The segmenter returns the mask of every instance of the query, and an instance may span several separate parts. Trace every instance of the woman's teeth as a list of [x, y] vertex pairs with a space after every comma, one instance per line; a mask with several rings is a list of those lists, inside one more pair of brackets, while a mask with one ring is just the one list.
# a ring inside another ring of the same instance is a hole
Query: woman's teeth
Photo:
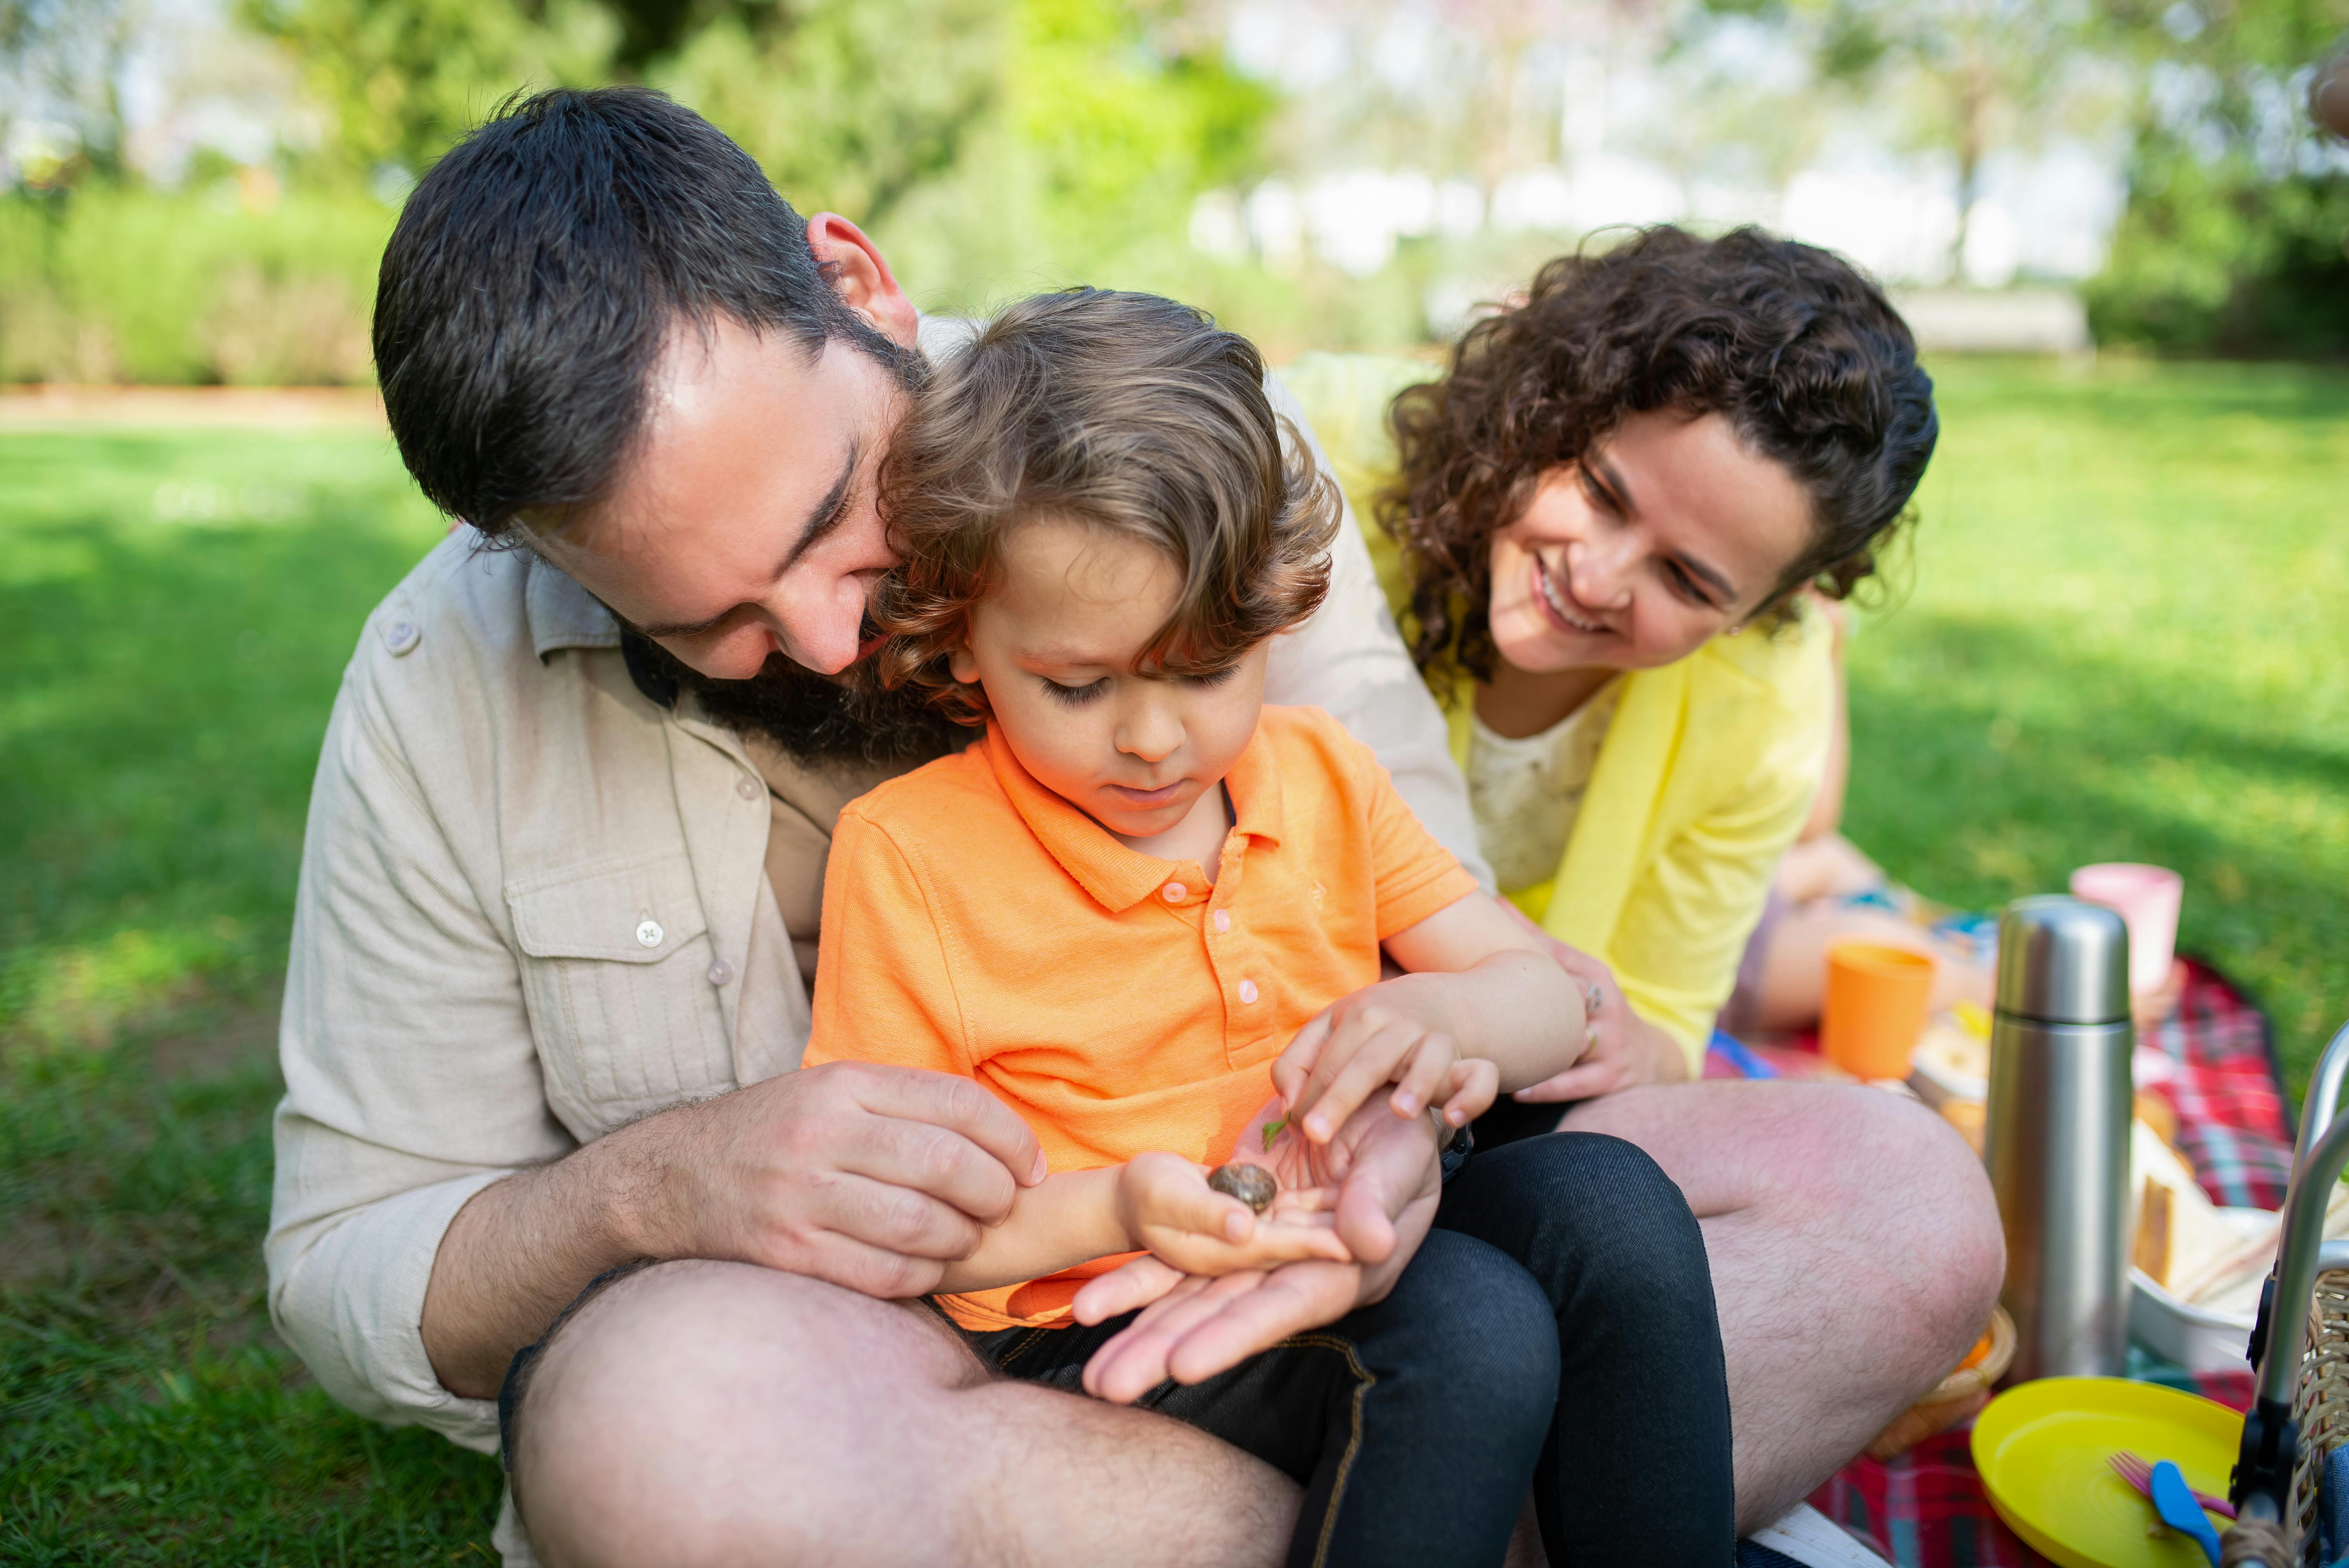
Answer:
[[1536, 573], [1540, 592], [1546, 601], [1558, 617], [1578, 631], [1591, 634], [1603, 632], [1606, 628], [1575, 614], [1568, 607], [1555, 584], [1547, 569], [1537, 562]]

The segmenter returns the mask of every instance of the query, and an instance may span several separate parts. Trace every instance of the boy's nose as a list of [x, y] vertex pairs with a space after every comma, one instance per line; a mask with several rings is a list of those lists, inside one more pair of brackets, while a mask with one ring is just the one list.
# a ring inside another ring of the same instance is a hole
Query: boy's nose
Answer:
[[1119, 729], [1116, 744], [1121, 751], [1154, 765], [1164, 759], [1181, 746], [1185, 731], [1179, 717], [1169, 705], [1145, 698], [1130, 709]]

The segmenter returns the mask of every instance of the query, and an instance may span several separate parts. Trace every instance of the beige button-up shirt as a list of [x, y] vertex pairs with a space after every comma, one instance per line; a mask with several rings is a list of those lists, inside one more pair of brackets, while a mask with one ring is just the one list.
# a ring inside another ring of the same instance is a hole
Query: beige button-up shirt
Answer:
[[[437, 1379], [420, 1338], [420, 1310], [439, 1243], [458, 1210], [482, 1187], [654, 1111], [795, 1069], [809, 1030], [808, 985], [824, 857], [838, 809], [874, 778], [812, 772], [699, 717], [689, 696], [664, 710], [631, 683], [612, 614], [568, 577], [526, 552], [486, 552], [461, 528], [430, 552], [367, 621], [333, 710], [310, 801], [280, 1037], [286, 1095], [275, 1116], [276, 1181], [266, 1251], [273, 1320], [333, 1397], [366, 1417], [427, 1426], [483, 1452], [498, 1442], [494, 1403], [454, 1397]], [[1351, 522], [1338, 531], [1330, 597], [1313, 620], [1275, 645], [1268, 699], [1324, 707], [1375, 750], [1428, 828], [1489, 886], [1442, 718], [1403, 650]], [[1276, 382], [1275, 403], [1303, 422]]]

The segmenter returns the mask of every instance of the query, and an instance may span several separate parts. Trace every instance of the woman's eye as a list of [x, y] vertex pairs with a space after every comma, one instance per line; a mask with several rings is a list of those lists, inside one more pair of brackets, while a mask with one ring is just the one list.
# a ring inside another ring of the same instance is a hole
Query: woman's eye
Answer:
[[1691, 603], [1708, 609], [1715, 607], [1713, 600], [1699, 585], [1693, 576], [1676, 562], [1666, 562], [1667, 574], [1674, 592]]
[[1046, 693], [1052, 700], [1070, 707], [1081, 707], [1094, 700], [1105, 691], [1108, 684], [1106, 678], [1098, 679], [1081, 686], [1071, 686], [1048, 678], [1040, 677]]

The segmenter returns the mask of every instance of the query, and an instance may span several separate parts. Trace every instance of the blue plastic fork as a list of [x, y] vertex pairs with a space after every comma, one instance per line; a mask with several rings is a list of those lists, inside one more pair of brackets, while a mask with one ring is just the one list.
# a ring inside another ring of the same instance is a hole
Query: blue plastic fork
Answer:
[[2163, 1523], [2197, 1540], [2212, 1568], [2219, 1568], [2220, 1547], [2219, 1538], [2176, 1463], [2164, 1460], [2153, 1466], [2150, 1497]]

